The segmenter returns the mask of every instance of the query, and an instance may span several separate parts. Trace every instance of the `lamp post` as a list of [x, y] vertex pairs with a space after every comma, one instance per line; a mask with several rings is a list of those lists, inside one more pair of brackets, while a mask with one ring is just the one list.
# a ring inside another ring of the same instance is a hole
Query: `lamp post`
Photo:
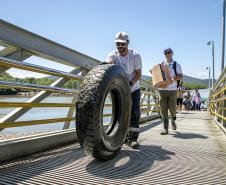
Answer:
[[226, 7], [225, 3], [226, 4], [225, 0], [223, 0], [223, 8], [222, 23], [222, 49], [221, 64], [221, 71], [223, 71], [224, 67], [224, 57], [225, 43], [225, 7], [226, 9], [225, 5]]
[[206, 44], [209, 45], [213, 46], [212, 47], [212, 60], [213, 63], [212, 66], [213, 64], [212, 69], [213, 67], [212, 71], [213, 69], [212, 76], [213, 74], [212, 81], [212, 88], [213, 90], [214, 80], [215, 79], [214, 72], [214, 41], [210, 41]]
[[206, 68], [209, 72], [209, 81], [208, 88], [210, 94], [210, 67], [206, 67]]

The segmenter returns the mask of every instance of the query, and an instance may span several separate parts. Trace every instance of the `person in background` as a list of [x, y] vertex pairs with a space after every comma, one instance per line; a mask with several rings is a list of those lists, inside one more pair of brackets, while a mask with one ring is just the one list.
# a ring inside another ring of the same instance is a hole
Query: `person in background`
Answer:
[[167, 86], [163, 88], [158, 88], [159, 95], [160, 109], [161, 114], [163, 123], [164, 131], [163, 131], [159, 134], [163, 135], [167, 135], [168, 134], [169, 122], [168, 114], [168, 110], [170, 111], [172, 127], [173, 131], [177, 129], [176, 121], [175, 123], [176, 117], [176, 110], [177, 90], [177, 82], [178, 80], [182, 80], [183, 76], [181, 67], [179, 63], [173, 60], [173, 50], [170, 48], [164, 50], [164, 54], [166, 58], [166, 59], [162, 64], [168, 67], [169, 68], [170, 76], [173, 82]]
[[187, 93], [187, 94], [184, 95], [183, 103], [184, 107], [184, 110], [189, 110], [188, 105], [189, 107], [189, 102], [191, 99], [191, 95], [189, 90]]
[[179, 86], [177, 89], [177, 111], [180, 112], [182, 111], [183, 103], [184, 93], [185, 87], [183, 85], [183, 81], [180, 81]]
[[129, 131], [127, 137], [126, 144], [127, 144], [132, 147], [136, 147], [140, 144], [137, 142], [139, 134], [140, 109], [140, 97], [141, 89], [140, 91], [139, 81], [141, 77], [142, 63], [141, 57], [139, 53], [132, 49], [128, 48], [129, 42], [129, 38], [127, 33], [125, 32], [118, 32], [116, 35], [115, 42], [117, 49], [109, 54], [106, 59], [106, 62], [109, 63], [120, 65], [124, 70], [126, 74], [130, 87], [132, 99], [132, 103], [131, 118], [129, 127]]
[[193, 104], [192, 106], [191, 97], [190, 91], [188, 91], [187, 94], [184, 95], [184, 99], [183, 102], [184, 106], [184, 110], [190, 110], [190, 106], [192, 109]]
[[196, 110], [200, 110], [201, 101], [201, 97], [200, 93], [197, 93], [196, 97], [195, 98], [195, 106]]
[[193, 106], [193, 110], [196, 110], [196, 101], [195, 101], [198, 91], [198, 89], [196, 89], [192, 95], [192, 100]]

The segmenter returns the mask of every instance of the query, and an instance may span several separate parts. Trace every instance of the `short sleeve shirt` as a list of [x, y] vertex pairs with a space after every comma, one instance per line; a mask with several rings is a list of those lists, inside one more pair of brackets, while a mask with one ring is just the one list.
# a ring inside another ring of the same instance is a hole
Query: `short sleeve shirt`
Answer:
[[[175, 78], [176, 76], [173, 66], [173, 65], [175, 62], [176, 61], [171, 61], [173, 62], [169, 63], [165, 61], [163, 64], [167, 66], [168, 66], [170, 72], [170, 76], [171, 78]], [[174, 81], [174, 82], [170, 84], [164, 88], [158, 88], [158, 90], [177, 90], [177, 81]], [[176, 64], [176, 70], [177, 74], [182, 74], [182, 70], [180, 65], [177, 61]]]
[[195, 91], [192, 96], [192, 100], [194, 103], [197, 96], [197, 93]]
[[184, 92], [185, 88], [184, 86], [180, 86], [177, 90], [177, 98], [179, 98], [183, 99]]
[[[128, 81], [132, 80], [134, 78], [135, 74], [135, 70], [142, 69], [142, 62], [141, 57], [135, 50], [131, 49], [129, 49], [127, 55], [125, 56], [121, 56], [117, 50], [114, 51], [109, 54], [106, 59], [107, 62], [112, 61], [113, 61], [113, 63], [121, 66], [126, 74]], [[133, 92], [138, 89], [140, 88], [139, 83], [139, 81], [132, 86], [131, 87], [131, 92]]]

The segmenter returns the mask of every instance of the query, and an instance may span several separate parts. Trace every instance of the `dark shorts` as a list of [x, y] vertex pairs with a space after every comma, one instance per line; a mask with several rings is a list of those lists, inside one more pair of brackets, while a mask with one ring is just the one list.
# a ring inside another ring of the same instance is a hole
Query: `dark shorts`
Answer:
[[183, 99], [181, 98], [177, 98], [177, 105], [182, 105], [183, 103]]

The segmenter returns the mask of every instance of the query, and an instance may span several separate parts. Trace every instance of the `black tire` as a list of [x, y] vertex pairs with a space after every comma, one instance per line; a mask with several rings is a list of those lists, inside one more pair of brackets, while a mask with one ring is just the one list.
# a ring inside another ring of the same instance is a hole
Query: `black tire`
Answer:
[[[80, 87], [80, 91], [78, 95], [78, 99], [76, 105], [76, 128], [79, 142], [84, 151], [88, 154], [100, 160], [109, 160], [115, 157], [120, 150], [122, 145], [124, 141], [128, 130], [130, 118], [131, 104], [131, 95], [129, 83], [123, 70], [120, 66], [111, 64], [104, 65], [100, 65], [94, 68], [84, 77], [84, 81]], [[111, 94], [112, 102], [112, 113], [111, 126], [107, 129], [103, 126], [103, 122], [102, 118], [103, 114], [104, 102], [109, 92]]]

